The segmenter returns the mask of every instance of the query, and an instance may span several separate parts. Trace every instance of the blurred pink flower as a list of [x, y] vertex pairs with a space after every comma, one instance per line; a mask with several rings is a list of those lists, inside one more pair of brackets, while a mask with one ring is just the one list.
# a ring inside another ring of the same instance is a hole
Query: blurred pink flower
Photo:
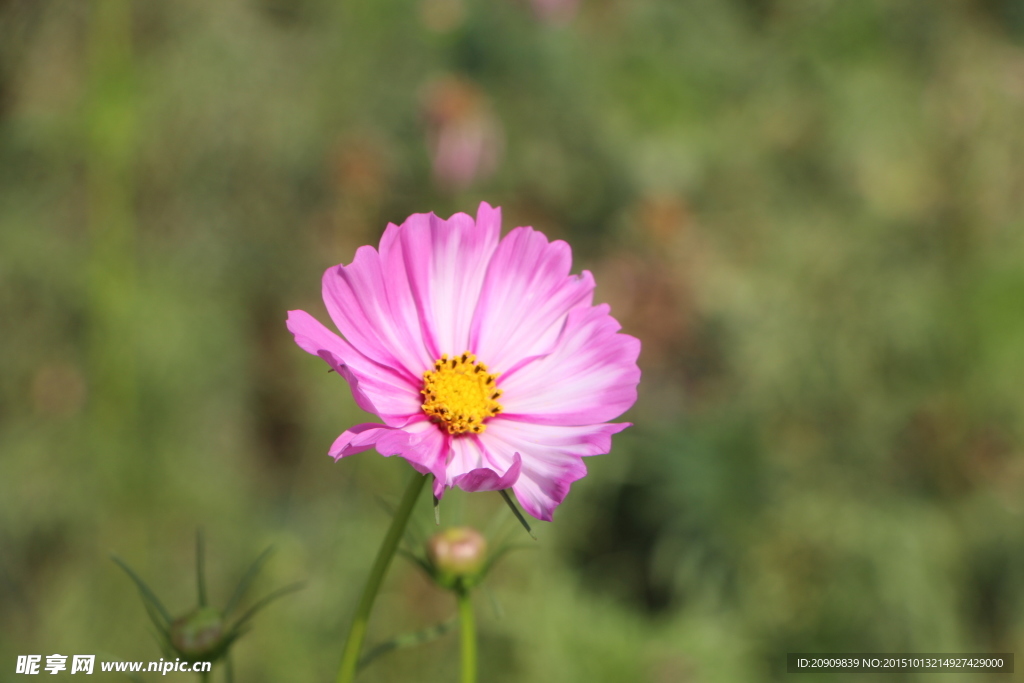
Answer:
[[522, 506], [533, 516], [548, 522], [573, 483], [587, 473], [582, 457], [609, 452], [612, 437], [629, 423], [608, 423], [632, 406], [637, 397], [639, 340], [621, 333], [607, 305], [592, 305], [594, 281], [589, 272], [571, 276], [571, 248], [528, 227], [517, 227], [499, 241], [501, 212], [482, 202], [476, 220], [461, 212], [444, 221], [433, 214], [414, 214], [400, 226], [389, 224], [377, 249], [366, 245], [357, 250], [353, 263], [329, 268], [323, 277], [323, 299], [340, 337], [303, 311], [290, 311], [287, 324], [300, 348], [321, 357], [349, 383], [357, 404], [384, 422], [358, 424], [342, 434], [328, 451], [336, 459], [375, 447], [383, 456], [400, 455], [419, 472], [435, 476], [434, 493], [439, 499], [449, 486], [476, 491], [512, 488]]
[[490, 109], [485, 95], [473, 84], [463, 79], [449, 76], [432, 83], [424, 90], [424, 110], [428, 126], [428, 142], [434, 178], [441, 186], [457, 190], [465, 189], [477, 180], [490, 176], [497, 168], [503, 149], [503, 133], [499, 121]]
[[567, 23], [574, 18], [579, 8], [580, 0], [529, 0], [534, 12], [541, 21], [551, 24], [562, 24]]

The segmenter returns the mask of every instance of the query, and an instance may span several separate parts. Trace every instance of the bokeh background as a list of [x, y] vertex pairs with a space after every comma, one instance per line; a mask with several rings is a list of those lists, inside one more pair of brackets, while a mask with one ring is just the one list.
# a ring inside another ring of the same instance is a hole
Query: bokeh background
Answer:
[[[527, 224], [572, 243], [577, 269], [589, 268], [626, 331], [643, 339], [641, 396], [611, 454], [597, 458], [531, 549], [511, 554], [488, 581], [501, 615], [481, 596], [482, 681], [769, 681], [783, 679], [786, 651], [1024, 651], [1024, 6], [1016, 0], [250, 0], [1, 0], [0, 5], [0, 680], [12, 679], [17, 654], [88, 653], [137, 661], [160, 657], [135, 590], [108, 556], [115, 552], [138, 570], [178, 615], [194, 604], [193, 541], [197, 526], [207, 530], [211, 594], [223, 602], [246, 566], [268, 544], [278, 549], [251, 597], [303, 578], [308, 588], [268, 608], [234, 652], [240, 682], [331, 681], [357, 595], [389, 517], [377, 500], [396, 500], [409, 467], [369, 452], [335, 465], [325, 454], [335, 435], [362, 417], [340, 379], [294, 345], [283, 324], [287, 309], [303, 308], [322, 316], [320, 273], [413, 212], [473, 212], [481, 199], [503, 207], [506, 228]], [[371, 625], [370, 644], [451, 617], [454, 603], [406, 562], [396, 561]], [[455, 680], [458, 643], [452, 635], [372, 664], [364, 681]], [[444, 519], [517, 530], [496, 495], [446, 498]], [[432, 515], [425, 497], [416, 524], [429, 531]]]

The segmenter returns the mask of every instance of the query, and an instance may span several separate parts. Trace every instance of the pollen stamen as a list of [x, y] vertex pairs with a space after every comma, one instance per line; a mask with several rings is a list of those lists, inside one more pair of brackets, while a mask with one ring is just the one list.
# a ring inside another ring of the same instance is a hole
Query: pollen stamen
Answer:
[[497, 401], [503, 390], [493, 387], [498, 375], [488, 373], [486, 364], [478, 363], [474, 354], [467, 351], [457, 358], [450, 358], [445, 354], [433, 364], [434, 369], [423, 374], [424, 388], [420, 391], [425, 400], [421, 407], [428, 416], [451, 435], [467, 433], [482, 433], [486, 428], [485, 419], [503, 412], [503, 408]]

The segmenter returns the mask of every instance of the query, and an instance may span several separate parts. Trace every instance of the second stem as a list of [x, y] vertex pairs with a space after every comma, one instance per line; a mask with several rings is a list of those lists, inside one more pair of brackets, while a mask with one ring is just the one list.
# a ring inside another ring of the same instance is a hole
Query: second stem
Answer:
[[460, 623], [461, 645], [461, 683], [475, 683], [477, 667], [477, 647], [475, 627], [475, 620], [472, 603], [468, 590], [458, 591], [458, 607]]

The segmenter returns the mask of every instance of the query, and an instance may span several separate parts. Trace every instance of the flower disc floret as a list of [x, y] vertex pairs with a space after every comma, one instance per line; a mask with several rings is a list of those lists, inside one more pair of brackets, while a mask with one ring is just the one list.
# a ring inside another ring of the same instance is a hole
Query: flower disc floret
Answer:
[[421, 407], [430, 418], [444, 428], [448, 434], [457, 435], [469, 432], [479, 434], [486, 430], [485, 420], [502, 412], [503, 408], [497, 401], [503, 392], [495, 386], [498, 375], [489, 373], [485, 364], [477, 362], [476, 357], [467, 351], [459, 357], [450, 358], [445, 354], [435, 362], [433, 370], [425, 372], [423, 376], [424, 388], [420, 391], [425, 400]]

